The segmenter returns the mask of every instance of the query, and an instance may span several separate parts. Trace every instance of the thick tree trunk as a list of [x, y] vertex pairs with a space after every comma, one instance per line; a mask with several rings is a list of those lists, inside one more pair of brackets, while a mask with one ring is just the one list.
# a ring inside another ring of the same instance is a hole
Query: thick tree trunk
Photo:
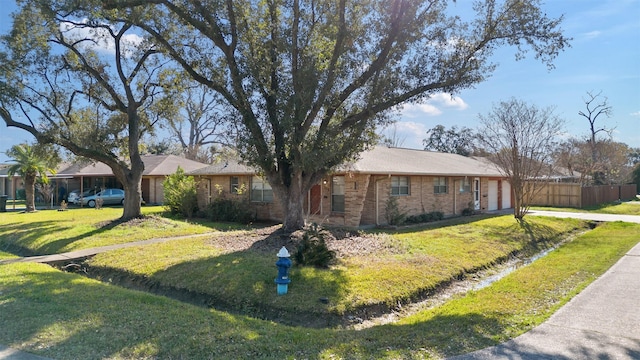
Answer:
[[287, 187], [274, 181], [272, 187], [274, 195], [281, 204], [284, 212], [283, 229], [284, 233], [290, 233], [303, 228], [305, 224], [304, 201], [307, 194], [314, 182], [313, 179], [318, 178], [318, 175], [311, 177], [305, 177], [301, 175], [293, 175], [289, 187]]
[[[121, 217], [122, 220], [127, 220], [142, 217], [141, 208], [142, 197], [141, 184], [142, 176], [144, 169], [144, 164], [138, 155], [137, 159], [132, 159], [131, 169], [120, 169], [120, 180], [122, 183], [124, 188], [125, 194], [123, 214]], [[113, 173], [116, 173], [115, 168]]]
[[127, 220], [139, 217], [141, 216], [141, 201], [142, 197], [141, 188], [141, 181], [133, 181], [124, 184], [125, 196], [124, 203], [124, 207], [123, 214], [121, 218], [123, 220]]
[[303, 204], [304, 204], [304, 194], [297, 191], [290, 191], [286, 207], [285, 216], [283, 224], [283, 230], [287, 233], [295, 231], [303, 228], [305, 224]]

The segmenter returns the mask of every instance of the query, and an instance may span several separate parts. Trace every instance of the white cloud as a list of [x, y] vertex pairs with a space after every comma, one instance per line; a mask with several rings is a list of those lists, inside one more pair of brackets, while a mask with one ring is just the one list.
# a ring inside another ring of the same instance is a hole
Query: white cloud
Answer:
[[453, 108], [457, 110], [465, 110], [468, 106], [464, 101], [464, 100], [459, 97], [452, 96], [449, 94], [443, 93], [439, 93], [432, 96], [427, 102], [430, 103], [434, 103], [439, 104], [446, 107]]
[[630, 115], [636, 117], [640, 117], [640, 111], [638, 111], [630, 113]]
[[426, 131], [426, 127], [424, 124], [411, 121], [398, 121], [381, 132], [386, 136], [393, 138], [397, 141], [396, 145], [400, 147], [422, 149], [423, 147], [422, 141], [425, 137]]
[[451, 108], [457, 110], [465, 110], [468, 106], [462, 98], [453, 96], [453, 98], [450, 94], [444, 93], [438, 93], [431, 96], [428, 100], [423, 103], [413, 104], [406, 104], [402, 105], [400, 110], [403, 117], [410, 118], [418, 118], [424, 116], [437, 116], [443, 113], [443, 108]]
[[401, 112], [404, 117], [410, 118], [414, 118], [426, 115], [427, 116], [435, 116], [439, 115], [443, 112], [436, 107], [432, 105], [424, 103], [426, 104], [406, 104], [402, 106]]
[[597, 30], [593, 30], [595, 31], [591, 31], [584, 34], [585, 38], [590, 40], [598, 37], [602, 34], [602, 32]]
[[[100, 28], [86, 27], [82, 25], [88, 23], [86, 18], [75, 23], [65, 22], [60, 23], [60, 30], [68, 41], [84, 39], [91, 40], [83, 42], [83, 46], [91, 50], [112, 54], [115, 53], [115, 44], [113, 38], [106, 29]], [[121, 44], [125, 57], [133, 51], [144, 39], [140, 36], [136, 34], [126, 34], [122, 36]], [[116, 32], [114, 28], [111, 29]]]

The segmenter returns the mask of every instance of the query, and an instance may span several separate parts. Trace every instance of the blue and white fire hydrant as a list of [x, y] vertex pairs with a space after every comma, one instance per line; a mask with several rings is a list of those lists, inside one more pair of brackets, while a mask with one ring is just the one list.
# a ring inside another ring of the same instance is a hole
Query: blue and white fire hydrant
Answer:
[[288, 290], [288, 285], [291, 281], [288, 276], [288, 270], [291, 266], [292, 262], [290, 259], [290, 255], [287, 249], [283, 246], [277, 254], [278, 260], [276, 263], [278, 270], [278, 274], [275, 282], [277, 285], [277, 294], [282, 295], [287, 294]]

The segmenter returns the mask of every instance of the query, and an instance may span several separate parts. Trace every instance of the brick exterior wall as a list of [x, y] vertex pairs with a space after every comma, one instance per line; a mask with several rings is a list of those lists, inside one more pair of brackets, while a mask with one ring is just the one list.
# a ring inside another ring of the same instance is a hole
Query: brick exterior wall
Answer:
[[408, 215], [417, 215], [437, 211], [443, 212], [445, 216], [458, 215], [473, 201], [473, 191], [460, 192], [459, 188], [463, 177], [447, 177], [447, 193], [439, 194], [434, 193], [434, 177], [426, 176], [409, 176], [409, 195], [404, 195], [391, 195], [391, 176], [372, 176], [367, 193], [360, 225], [381, 224], [387, 223], [385, 210], [387, 201], [393, 196], [397, 199], [400, 209]]
[[[391, 177], [384, 175], [358, 174], [345, 174], [345, 181], [345, 212], [331, 212], [332, 177], [324, 178], [320, 184], [320, 201], [318, 213], [306, 216], [307, 222], [335, 226], [357, 227], [367, 225], [386, 224], [385, 205], [391, 194]], [[465, 177], [447, 177], [447, 194], [434, 194], [434, 176], [409, 176], [409, 194], [395, 196], [401, 209], [408, 215], [417, 215], [434, 211], [441, 211], [447, 216], [458, 215], [473, 202], [473, 177], [468, 177], [471, 187], [470, 191], [460, 192], [460, 185]], [[204, 176], [198, 178], [198, 204], [202, 211], [217, 196], [241, 196], [230, 193], [230, 176]], [[285, 216], [280, 202], [275, 197], [273, 203], [251, 203], [258, 220], [282, 221]], [[488, 178], [480, 178], [480, 211], [486, 211], [488, 204]], [[240, 176], [239, 182], [246, 185], [246, 192], [243, 196], [249, 196], [251, 176]], [[305, 212], [310, 208], [309, 197], [305, 201]]]
[[[231, 175], [212, 175], [210, 176], [200, 176], [196, 178], [198, 206], [200, 210], [204, 211], [213, 200], [219, 197], [241, 200], [250, 196], [251, 184], [251, 180], [252, 176], [238, 176], [238, 184], [243, 190], [242, 194], [231, 193]], [[272, 203], [260, 202], [251, 202], [251, 207], [257, 220], [266, 220], [281, 221], [284, 217], [282, 207], [275, 197]]]

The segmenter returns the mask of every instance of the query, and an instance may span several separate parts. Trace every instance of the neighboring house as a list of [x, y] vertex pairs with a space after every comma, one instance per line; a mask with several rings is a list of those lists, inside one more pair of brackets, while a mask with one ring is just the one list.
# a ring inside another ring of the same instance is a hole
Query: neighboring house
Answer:
[[[179, 165], [186, 172], [192, 171], [208, 165], [199, 162], [190, 160], [174, 155], [143, 155], [142, 160], [145, 167], [142, 178], [142, 196], [144, 201], [148, 204], [162, 204], [164, 201], [164, 194], [162, 183], [167, 176], [176, 172]], [[68, 178], [66, 185], [68, 191], [75, 190], [79, 190], [83, 191], [94, 188], [96, 189], [107, 188], [124, 188], [116, 179], [110, 167], [105, 164], [100, 162], [95, 163], [77, 164], [72, 164], [65, 167], [61, 167], [56, 176], [58, 178], [62, 177]]]
[[[121, 184], [117, 181], [110, 167], [100, 162], [77, 163], [60, 165], [56, 174], [48, 177], [55, 190], [54, 204], [58, 204], [71, 191], [76, 190], [85, 191], [91, 189], [114, 188], [124, 188]], [[167, 175], [175, 173], [179, 165], [186, 172], [192, 171], [207, 166], [206, 164], [190, 160], [174, 155], [143, 155], [142, 159], [145, 167], [142, 178], [142, 198], [148, 204], [160, 204], [164, 202], [164, 194], [162, 183]], [[9, 179], [6, 175], [6, 169], [0, 169], [0, 192], [4, 189], [4, 193], [13, 199], [16, 190], [23, 186], [20, 178]]]
[[[454, 154], [379, 146], [361, 154], [360, 159], [339, 169], [323, 179], [310, 190], [305, 201], [307, 221], [340, 226], [355, 227], [386, 224], [385, 209], [387, 200], [392, 196], [396, 197], [400, 208], [410, 216], [439, 210], [448, 216], [461, 214], [465, 208], [481, 211], [511, 208], [511, 188], [495, 167], [475, 159]], [[225, 163], [205, 167], [188, 173], [197, 177], [199, 188], [198, 193], [199, 205], [202, 209], [217, 196], [248, 197], [253, 205], [257, 219], [282, 221], [283, 217], [282, 207], [274, 196], [268, 183], [257, 175], [255, 169], [230, 161]]]
[[12, 181], [8, 176], [8, 169], [10, 165], [6, 164], [0, 164], [0, 195], [10, 195], [12, 192]]

